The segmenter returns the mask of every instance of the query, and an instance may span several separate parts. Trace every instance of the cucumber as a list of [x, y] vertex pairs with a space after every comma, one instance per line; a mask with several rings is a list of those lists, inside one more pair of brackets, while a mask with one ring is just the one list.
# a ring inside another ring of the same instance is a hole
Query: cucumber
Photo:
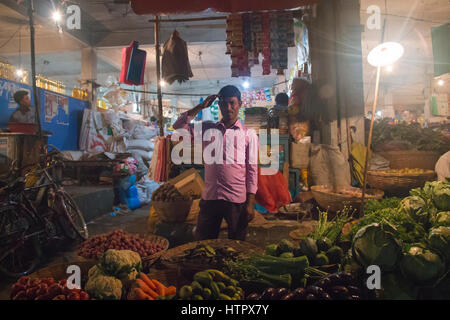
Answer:
[[193, 281], [191, 284], [192, 290], [194, 294], [201, 294], [203, 290], [203, 288], [199, 282], [197, 281]]
[[222, 292], [226, 287], [226, 285], [222, 282], [216, 282], [217, 286], [218, 286], [220, 291]]
[[204, 287], [209, 287], [210, 285], [213, 281], [212, 276], [207, 272], [199, 272], [194, 275], [194, 281], [196, 281], [202, 285]]
[[215, 282], [211, 282], [210, 287], [214, 298], [218, 299], [220, 294], [220, 290], [218, 286]]
[[220, 300], [231, 300], [233, 299], [229, 296], [221, 293], [218, 298]]
[[182, 300], [188, 299], [192, 296], [193, 292], [192, 291], [192, 287], [190, 286], [184, 285], [180, 290], [179, 295]]
[[211, 290], [208, 288], [204, 288], [202, 292], [202, 295], [205, 300], [207, 300], [211, 298], [212, 294]]
[[200, 295], [195, 295], [191, 298], [194, 300], [204, 300], [202, 296]]
[[235, 287], [231, 286], [229, 286], [225, 287], [225, 288], [221, 290], [221, 292], [231, 297], [237, 293], [237, 291]]

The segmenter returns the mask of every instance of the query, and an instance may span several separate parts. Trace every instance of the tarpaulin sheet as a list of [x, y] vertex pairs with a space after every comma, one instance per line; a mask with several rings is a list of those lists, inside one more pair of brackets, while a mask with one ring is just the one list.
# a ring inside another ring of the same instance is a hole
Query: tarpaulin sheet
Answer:
[[281, 10], [297, 8], [302, 6], [314, 4], [319, 2], [319, 0], [235, 0], [190, 0], [192, 1], [180, 0], [152, 1], [144, 0], [132, 0], [130, 1], [132, 9], [135, 13], [140, 15], [149, 14], [177, 14], [201, 12], [207, 9], [211, 9], [215, 11], [229, 13], [254, 11], [273, 10]]

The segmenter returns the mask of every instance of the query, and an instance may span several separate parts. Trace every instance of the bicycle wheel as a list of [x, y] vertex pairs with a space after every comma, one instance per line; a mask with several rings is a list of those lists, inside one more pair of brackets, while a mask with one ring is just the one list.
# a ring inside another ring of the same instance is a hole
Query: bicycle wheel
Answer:
[[14, 278], [29, 274], [34, 271], [40, 262], [41, 252], [38, 236], [27, 237], [26, 232], [29, 228], [32, 222], [26, 218], [26, 214], [19, 214], [25, 210], [14, 206], [7, 206], [0, 209], [0, 239], [2, 239], [0, 248], [0, 272], [6, 276]]
[[[60, 190], [57, 194], [58, 201], [62, 210], [62, 213], [65, 215], [73, 229], [75, 231], [76, 237], [81, 238], [81, 240], [86, 240], [88, 237], [88, 230], [83, 216], [72, 197], [64, 191]], [[71, 234], [66, 234], [71, 238], [73, 238]]]

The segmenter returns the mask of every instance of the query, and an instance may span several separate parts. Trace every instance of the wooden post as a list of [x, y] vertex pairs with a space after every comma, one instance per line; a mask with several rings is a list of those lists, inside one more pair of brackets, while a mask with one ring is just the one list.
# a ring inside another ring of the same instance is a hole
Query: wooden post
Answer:
[[161, 76], [160, 55], [159, 34], [160, 20], [158, 15], [156, 16], [155, 17], [154, 29], [155, 47], [156, 62], [157, 82], [157, 93], [158, 103], [159, 121], [158, 119], [160, 130], [160, 136], [163, 137], [164, 135], [163, 111], [162, 103], [161, 82]]
[[371, 121], [368, 140], [365, 158], [364, 173], [363, 182], [363, 186], [361, 202], [361, 209], [360, 211], [362, 216], [364, 213], [364, 201], [366, 189], [366, 185], [368, 168], [368, 161], [371, 145], [373, 129], [374, 119], [376, 109], [378, 94], [381, 67], [379, 66], [377, 67], [376, 84], [375, 89], [374, 104], [373, 102]]
[[30, 51], [31, 59], [31, 78], [33, 91], [33, 95], [35, 106], [36, 120], [38, 127], [38, 133], [40, 138], [42, 137], [42, 133], [40, 117], [40, 104], [39, 97], [37, 93], [36, 82], [35, 57], [35, 34], [33, 18], [33, 0], [28, 0], [28, 13], [29, 17], [30, 35], [30, 47], [31, 53]]

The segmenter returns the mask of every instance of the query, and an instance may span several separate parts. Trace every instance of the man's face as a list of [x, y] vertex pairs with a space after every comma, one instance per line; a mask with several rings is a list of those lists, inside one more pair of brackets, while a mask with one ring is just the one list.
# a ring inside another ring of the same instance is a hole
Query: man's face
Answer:
[[23, 97], [20, 103], [20, 106], [25, 107], [30, 107], [31, 103], [30, 97], [31, 96], [27, 95]]
[[219, 105], [222, 115], [224, 121], [228, 121], [237, 120], [239, 112], [241, 105], [242, 102], [236, 97], [224, 97], [219, 100]]

